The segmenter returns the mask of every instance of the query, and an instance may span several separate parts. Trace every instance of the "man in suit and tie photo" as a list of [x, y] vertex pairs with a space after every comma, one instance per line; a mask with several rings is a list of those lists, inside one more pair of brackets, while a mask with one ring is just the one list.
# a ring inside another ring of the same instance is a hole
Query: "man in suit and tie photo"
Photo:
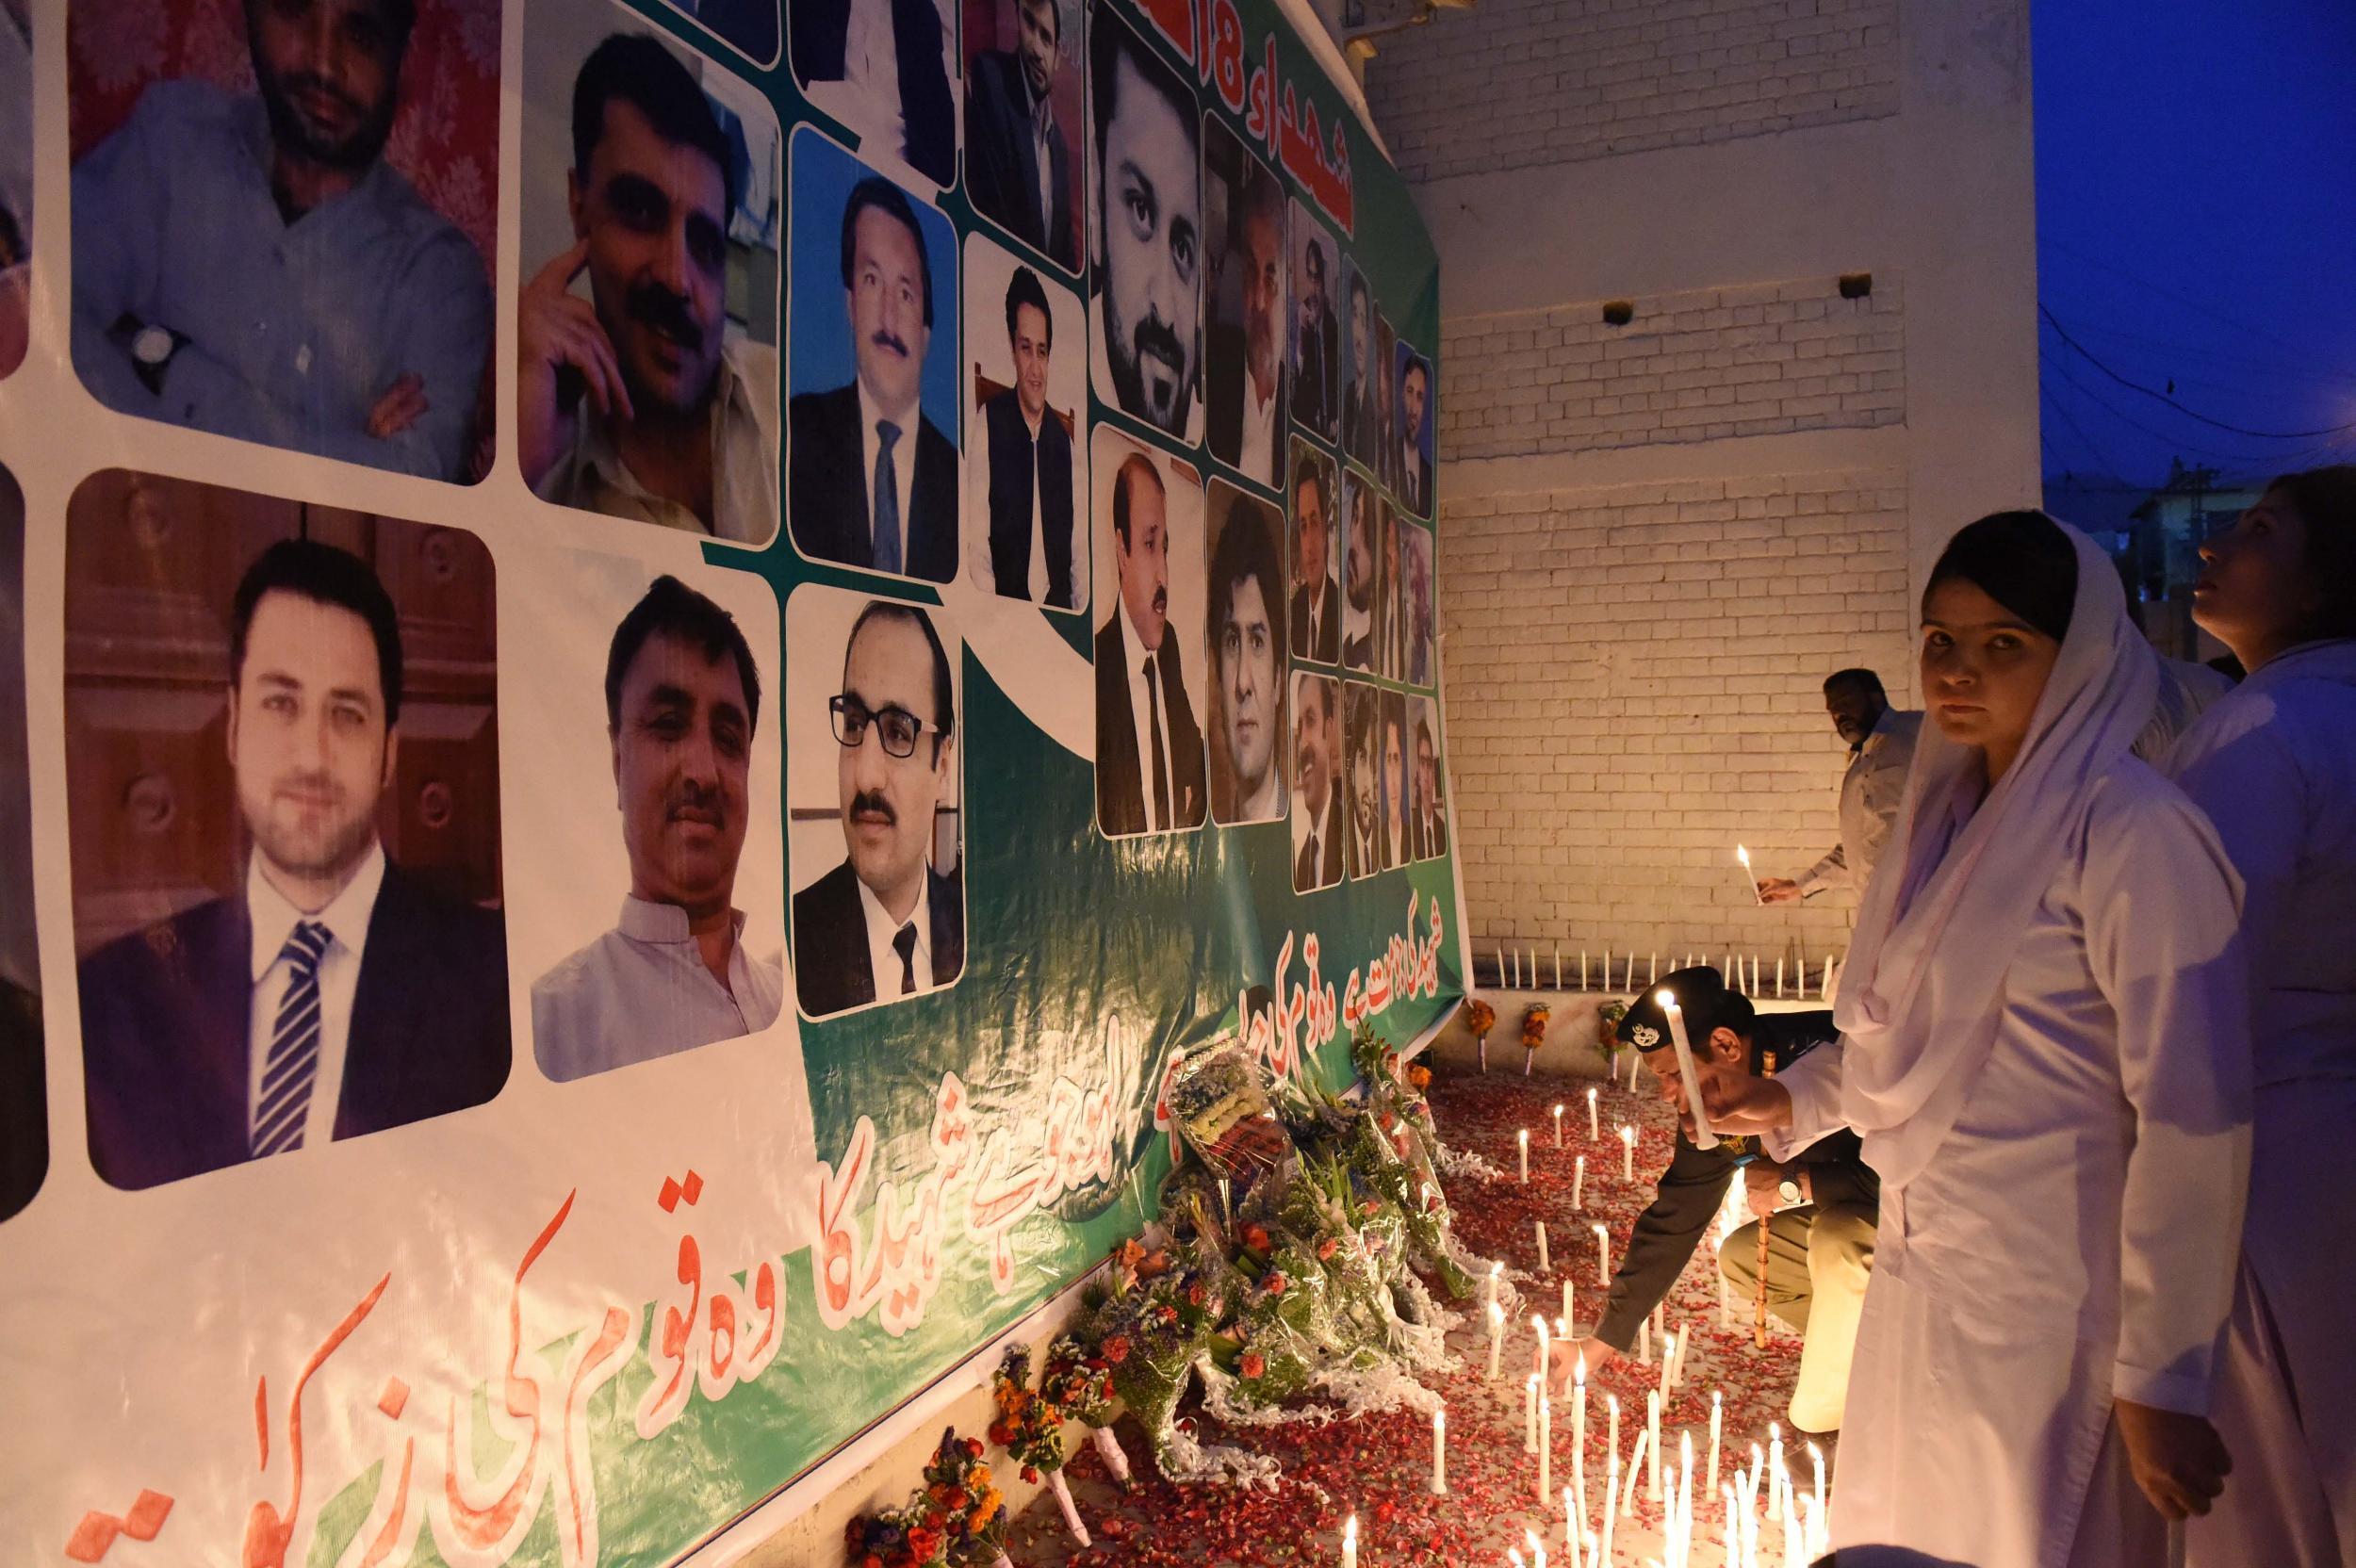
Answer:
[[1326, 237], [1296, 202], [1293, 212], [1297, 228], [1306, 229], [1307, 238], [1301, 252], [1301, 283], [1299, 294], [1294, 342], [1294, 417], [1332, 440], [1334, 436], [1339, 410], [1338, 335], [1330, 288], [1333, 250]]
[[1332, 664], [1338, 656], [1341, 615], [1338, 591], [1333, 578], [1329, 523], [1333, 466], [1306, 444], [1296, 442], [1292, 486], [1294, 534], [1293, 568], [1294, 581], [1290, 612], [1290, 645], [1296, 656]]
[[791, 899], [796, 987], [801, 1012], [814, 1018], [921, 994], [956, 981], [964, 964], [965, 939], [962, 878], [937, 870], [932, 858], [937, 818], [957, 782], [955, 678], [947, 648], [929, 611], [875, 599], [860, 610], [845, 643], [841, 689], [827, 703], [837, 752], [838, 800], [846, 858]]
[[1194, 88], [1112, 11], [1099, 9], [1089, 28], [1095, 204], [1099, 219], [1092, 236], [1091, 366], [1097, 392], [1127, 414], [1188, 445], [1201, 438], [1203, 212], [1200, 174], [1200, 119]]
[[79, 976], [90, 1155], [102, 1178], [132, 1189], [446, 1114], [489, 1101], [506, 1080], [511, 1051], [503, 919], [496, 912], [441, 897], [386, 857], [378, 833], [380, 800], [395, 776], [402, 700], [402, 653], [397, 611], [374, 571], [355, 555], [306, 538], [270, 545], [246, 571], [232, 599], [226, 746], [237, 812], [252, 846], [241, 888], [107, 944], [83, 960]]
[[1377, 688], [1353, 682], [1345, 686], [1346, 792], [1349, 823], [1347, 862], [1351, 878], [1369, 876], [1389, 868], [1383, 841], [1380, 693]]
[[1072, 196], [1072, 152], [1066, 130], [1055, 115], [1052, 94], [1059, 77], [1072, 68], [1062, 49], [1063, 18], [1060, 0], [1012, 0], [1019, 33], [1014, 50], [976, 51], [969, 62], [966, 96], [966, 189], [975, 209], [1069, 272], [1078, 270], [1078, 253]]
[[[1088, 564], [1076, 533], [1078, 467], [1072, 434], [1048, 402], [1050, 366], [1055, 344], [1049, 299], [1037, 272], [1017, 265], [1004, 292], [1004, 313], [1014, 384], [982, 401], [970, 436], [968, 516], [985, 520], [968, 546], [973, 578], [1002, 596], [1071, 611], [1083, 602], [1078, 574]], [[969, 320], [980, 315], [970, 303]]]
[[1413, 836], [1416, 859], [1446, 856], [1448, 844], [1446, 807], [1441, 793], [1431, 698], [1416, 699], [1415, 722], [1414, 794], [1415, 812]]
[[1339, 685], [1333, 678], [1303, 672], [1295, 675], [1295, 739], [1292, 832], [1295, 890], [1302, 893], [1339, 883], [1344, 874], [1344, 837], [1337, 703]]
[[1283, 684], [1286, 666], [1280, 561], [1281, 518], [1272, 505], [1222, 482], [1214, 482], [1210, 496], [1224, 514], [1212, 550], [1208, 578], [1213, 724], [1217, 741], [1211, 755], [1212, 816], [1219, 823], [1272, 822], [1284, 816], [1284, 777], [1281, 756], [1286, 694]]
[[934, 338], [934, 286], [930, 254], [913, 205], [899, 187], [870, 173], [852, 186], [840, 220], [840, 269], [857, 374], [848, 385], [795, 395], [789, 404], [789, 523], [794, 540], [806, 556], [895, 575], [946, 582], [957, 571], [959, 500], [957, 449], [921, 407], [924, 363]]
[[862, 155], [872, 160], [896, 158], [935, 185], [947, 188], [956, 179], [956, 106], [951, 85], [950, 45], [955, 34], [932, 0], [791, 0], [788, 37], [794, 75], [818, 107], [847, 124], [859, 136]]
[[1284, 365], [1283, 325], [1285, 294], [1284, 233], [1284, 201], [1281, 181], [1268, 167], [1246, 152], [1218, 122], [1210, 125], [1213, 155], [1222, 155], [1230, 170], [1232, 241], [1219, 249], [1220, 276], [1213, 282], [1206, 368], [1207, 439], [1214, 457], [1272, 489], [1280, 486], [1284, 449], [1283, 418]]
[[532, 984], [533, 1053], [545, 1075], [561, 1082], [766, 1030], [783, 1009], [784, 968], [776, 955], [755, 955], [744, 943], [745, 915], [732, 900], [748, 822], [752, 743], [761, 710], [761, 682], [749, 645], [732, 616], [709, 598], [668, 575], [658, 578], [615, 629], [605, 662], [606, 732], [630, 881], [616, 925], [548, 970]]
[[1400, 373], [1399, 413], [1400, 430], [1398, 494], [1402, 504], [1416, 517], [1430, 517], [1432, 504], [1432, 463], [1425, 449], [1427, 414], [1431, 377], [1430, 365], [1422, 356], [1409, 352]]
[[1382, 617], [1378, 609], [1377, 551], [1378, 547], [1377, 493], [1369, 483], [1351, 483], [1351, 514], [1346, 536], [1343, 568], [1344, 619], [1341, 652], [1343, 664], [1354, 670], [1374, 672]]
[[1343, 400], [1343, 446], [1346, 452], [1378, 474], [1382, 473], [1378, 450], [1383, 440], [1378, 388], [1383, 379], [1370, 357], [1375, 349], [1371, 295], [1364, 274], [1352, 265], [1347, 275], [1347, 361]]
[[1153, 459], [1137, 451], [1121, 462], [1113, 481], [1110, 509], [1118, 583], [1113, 612], [1099, 629], [1095, 645], [1097, 730], [1096, 783], [1099, 825], [1107, 837], [1166, 832], [1201, 825], [1207, 804], [1204, 748], [1183, 678], [1179, 639], [1171, 635], [1169, 618], [1169, 497]]

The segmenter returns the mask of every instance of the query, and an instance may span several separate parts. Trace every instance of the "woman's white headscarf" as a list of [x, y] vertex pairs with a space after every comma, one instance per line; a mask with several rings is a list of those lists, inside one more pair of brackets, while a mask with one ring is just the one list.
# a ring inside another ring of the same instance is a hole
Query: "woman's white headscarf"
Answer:
[[1891, 839], [1864, 898], [1841, 986], [1835, 1019], [1843, 1035], [1841, 1112], [1864, 1139], [1864, 1155], [1885, 1181], [1902, 1185], [1923, 1168], [1948, 1132], [1992, 1047], [2002, 1012], [2004, 982], [2021, 939], [2070, 847], [2069, 840], [2097, 782], [2124, 756], [2153, 714], [2157, 662], [2129, 616], [2119, 579], [2103, 552], [2074, 528], [2056, 523], [2075, 549], [2079, 568], [2070, 624], [2016, 760], [1933, 867], [1958, 801], [1980, 789], [1981, 751], [1947, 740], [1931, 721], [1922, 727]]

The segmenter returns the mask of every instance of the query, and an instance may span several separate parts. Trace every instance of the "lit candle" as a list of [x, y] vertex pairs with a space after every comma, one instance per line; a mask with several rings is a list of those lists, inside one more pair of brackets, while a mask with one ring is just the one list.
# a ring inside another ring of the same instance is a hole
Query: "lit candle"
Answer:
[[1499, 1376], [1504, 1315], [1502, 1307], [1493, 1300], [1488, 1306], [1489, 1334], [1490, 1339], [1486, 1378], [1493, 1381]]
[[1219, 1179], [1218, 1184], [1220, 1200], [1223, 1226], [1231, 1232], [1234, 1227], [1231, 1201], [1231, 1180], [1223, 1176]]
[[1708, 1489], [1712, 1494], [1717, 1491], [1719, 1482], [1720, 1442], [1723, 1414], [1723, 1396], [1721, 1391], [1713, 1391], [1710, 1435]]
[[1632, 1155], [1635, 1132], [1631, 1124], [1622, 1123], [1619, 1129], [1619, 1134], [1624, 1146], [1624, 1180], [1633, 1180]]
[[1493, 1262], [1488, 1279], [1486, 1305], [1494, 1311], [1498, 1308], [1498, 1287], [1502, 1266], [1500, 1262]]
[[1565, 1108], [1562, 1104], [1558, 1102], [1552, 1106], [1552, 1115], [1554, 1125], [1554, 1145], [1559, 1149], [1563, 1148], [1562, 1119]]
[[1649, 1444], [1647, 1487], [1648, 1500], [1657, 1503], [1661, 1499], [1660, 1476], [1661, 1455], [1660, 1426], [1661, 1398], [1658, 1393], [1647, 1390], [1647, 1406], [1646, 1433]]
[[1341, 1560], [1342, 1568], [1357, 1568], [1358, 1530], [1357, 1521], [1353, 1511], [1346, 1520], [1342, 1540], [1342, 1550]]
[[1435, 1409], [1432, 1415], [1433, 1459], [1430, 1491], [1433, 1495], [1446, 1495], [1448, 1492], [1446, 1465], [1445, 1405]]
[[1540, 1434], [1538, 1453], [1537, 1490], [1538, 1499], [1542, 1506], [1549, 1497], [1552, 1491], [1550, 1476], [1551, 1422], [1550, 1402], [1543, 1392], [1539, 1397], [1539, 1423]]
[[1590, 1124], [1590, 1135], [1591, 1142], [1599, 1141], [1598, 1099], [1598, 1090], [1591, 1086], [1587, 1091], [1587, 1098]]
[[1771, 1516], [1777, 1512], [1787, 1477], [1779, 1423], [1771, 1422], [1767, 1478], [1770, 1491], [1769, 1511]]
[[1533, 1555], [1531, 1568], [1546, 1568], [1547, 1558], [1542, 1542], [1534, 1530], [1525, 1529], [1525, 1542], [1530, 1548]]
[[1574, 1194], [1574, 1209], [1583, 1209], [1583, 1181], [1586, 1157], [1583, 1153], [1576, 1157]]
[[1764, 900], [1752, 871], [1751, 859], [1745, 847], [1738, 843], [1737, 856], [1742, 866], [1746, 888], [1753, 892], [1756, 905], [1763, 906]]
[[1665, 1015], [1685, 1092], [1684, 1097], [1695, 1121], [1694, 1146], [1703, 1152], [1716, 1149], [1718, 1141], [1709, 1119], [1695, 1060], [1680, 1006], [1671, 989], [1662, 988], [1655, 994]]
[[1535, 1373], [1527, 1376], [1525, 1387], [1525, 1453], [1535, 1453], [1537, 1446], [1537, 1405], [1539, 1379]]
[[1536, 1226], [1536, 1234], [1538, 1260], [1538, 1271], [1542, 1276], [1550, 1271], [1546, 1226], [1543, 1221], [1537, 1221]]
[[1730, 1481], [1722, 1488], [1725, 1511], [1723, 1523], [1725, 1561], [1728, 1568], [1741, 1568], [1740, 1531], [1734, 1485]]
[[1529, 1165], [1528, 1161], [1529, 1133], [1526, 1128], [1519, 1130], [1517, 1136], [1519, 1154], [1519, 1179], [1522, 1184], [1527, 1184]]
[[1600, 1287], [1608, 1291], [1611, 1279], [1609, 1253], [1608, 1227], [1599, 1221], [1593, 1226], [1598, 1244], [1598, 1271]]

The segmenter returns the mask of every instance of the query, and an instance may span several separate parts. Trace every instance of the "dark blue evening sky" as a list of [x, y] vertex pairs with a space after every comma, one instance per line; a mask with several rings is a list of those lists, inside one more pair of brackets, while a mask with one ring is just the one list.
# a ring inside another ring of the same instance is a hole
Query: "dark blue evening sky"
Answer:
[[[2356, 4], [2348, 0], [2036, 0], [2033, 8], [2039, 280], [2042, 405], [2046, 475], [2115, 475], [2146, 488], [2164, 480], [2173, 455], [2240, 477], [2356, 458]], [[2264, 433], [2329, 431], [2334, 433], [2276, 440], [2217, 428], [2111, 379], [2095, 360], [2126, 380], [2164, 392], [2172, 378], [2176, 401], [2213, 419]], [[2054, 322], [2094, 357], [2066, 344]]]

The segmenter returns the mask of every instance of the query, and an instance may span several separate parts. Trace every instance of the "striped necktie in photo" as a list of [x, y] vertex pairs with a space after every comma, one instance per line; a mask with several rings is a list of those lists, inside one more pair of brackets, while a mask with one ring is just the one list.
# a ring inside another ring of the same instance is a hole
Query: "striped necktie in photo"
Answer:
[[321, 1031], [321, 1009], [318, 965], [334, 938], [326, 926], [314, 921], [298, 922], [278, 957], [292, 971], [278, 1010], [266, 1059], [258, 1102], [253, 1117], [252, 1153], [257, 1159], [301, 1147], [318, 1069]]

